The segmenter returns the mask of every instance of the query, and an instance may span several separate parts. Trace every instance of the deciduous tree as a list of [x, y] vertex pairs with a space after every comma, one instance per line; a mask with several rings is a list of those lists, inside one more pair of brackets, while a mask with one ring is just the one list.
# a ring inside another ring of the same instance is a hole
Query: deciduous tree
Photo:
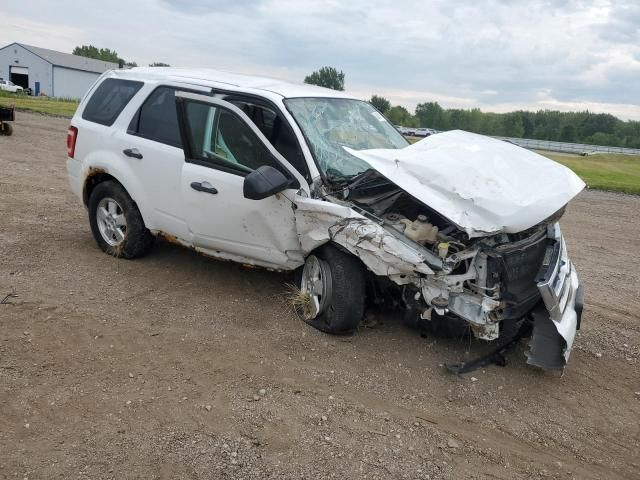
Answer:
[[387, 118], [392, 124], [401, 126], [410, 127], [414, 125], [414, 121], [412, 116], [409, 111], [405, 108], [401, 106], [394, 106], [389, 108], [385, 114]]
[[369, 102], [378, 110], [382, 113], [385, 114], [391, 107], [390, 101], [381, 96], [373, 95]]
[[304, 79], [304, 83], [316, 85], [336, 90], [343, 91], [345, 82], [345, 74], [333, 67], [325, 66], [316, 71], [313, 72]]
[[84, 45], [80, 46], [76, 46], [71, 54], [85, 57], [90, 58], [116, 63], [118, 62], [118, 55], [115, 50], [111, 50], [107, 48], [98, 48], [92, 45]]

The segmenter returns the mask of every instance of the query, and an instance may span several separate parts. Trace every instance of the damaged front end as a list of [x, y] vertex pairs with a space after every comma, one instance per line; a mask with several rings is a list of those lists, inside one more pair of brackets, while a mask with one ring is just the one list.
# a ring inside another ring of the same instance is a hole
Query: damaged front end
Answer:
[[[350, 178], [317, 187], [314, 198], [300, 198], [296, 203], [296, 219], [303, 248], [308, 251], [328, 241], [333, 241], [359, 258], [375, 276], [388, 278], [401, 288], [404, 307], [418, 316], [421, 322], [445, 321], [464, 322], [478, 339], [502, 340], [500, 350], [512, 337], [531, 336], [528, 363], [546, 369], [563, 369], [569, 357], [582, 310], [583, 294], [575, 269], [569, 259], [558, 221], [564, 211], [565, 200], [554, 213], [519, 231], [515, 228], [486, 228], [480, 231], [455, 223], [374, 168]], [[479, 215], [477, 210], [468, 215]]]
[[544, 259], [537, 278], [537, 286], [540, 291], [544, 305], [540, 305], [531, 313], [534, 320], [533, 333], [528, 354], [528, 363], [546, 369], [562, 369], [568, 360], [576, 333], [580, 328], [581, 319], [584, 302], [584, 288], [580, 283], [574, 266], [568, 257], [567, 249], [558, 223], [548, 226], [548, 237], [551, 241], [546, 249]]

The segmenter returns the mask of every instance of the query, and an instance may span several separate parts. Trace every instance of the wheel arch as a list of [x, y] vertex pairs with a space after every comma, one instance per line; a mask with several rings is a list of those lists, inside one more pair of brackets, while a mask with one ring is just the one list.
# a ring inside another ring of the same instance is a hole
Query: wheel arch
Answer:
[[82, 200], [85, 207], [88, 207], [91, 194], [98, 185], [108, 181], [113, 181], [122, 187], [132, 200], [136, 207], [140, 213], [147, 228], [150, 228], [148, 216], [144, 208], [141, 207], [132, 188], [129, 188], [127, 184], [123, 182], [114, 174], [105, 168], [99, 167], [89, 167], [88, 172], [83, 182], [82, 195]]
[[363, 270], [365, 275], [373, 275], [373, 272], [371, 270], [359, 255], [355, 252], [350, 250], [344, 245], [335, 241], [332, 237], [329, 240], [316, 246], [311, 250], [304, 254], [305, 261], [308, 256], [312, 255], [316, 255], [320, 252], [324, 251], [328, 248], [333, 248], [355, 259], [361, 266]]
[[117, 183], [126, 190], [126, 189], [118, 179], [103, 169], [99, 168], [90, 168], [89, 173], [85, 178], [82, 193], [82, 200], [84, 205], [88, 206], [91, 194], [97, 185], [106, 181], [113, 181]]

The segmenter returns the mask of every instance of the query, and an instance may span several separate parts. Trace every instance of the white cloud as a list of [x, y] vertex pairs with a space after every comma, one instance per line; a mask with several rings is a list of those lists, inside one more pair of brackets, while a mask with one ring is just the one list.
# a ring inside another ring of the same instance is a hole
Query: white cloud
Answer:
[[66, 51], [73, 48], [77, 42], [77, 39], [82, 36], [83, 29], [68, 26], [63, 24], [56, 25], [54, 29], [50, 23], [37, 22], [23, 17], [2, 12], [0, 6], [0, 47], [15, 42], [24, 43], [47, 48]]
[[640, 6], [633, 1], [593, 0], [495, 0], [369, 1], [241, 0], [233, 2], [222, 0], [113, 0], [107, 4], [84, 6], [73, 0], [45, 1], [5, 0], [0, 8], [0, 42], [19, 41], [69, 51], [77, 44], [88, 43], [117, 50], [122, 57], [144, 64], [160, 60], [178, 66], [203, 66], [279, 77], [300, 82], [310, 71], [328, 64], [345, 71], [347, 88], [362, 98], [374, 92], [412, 109], [417, 102], [437, 100], [446, 107], [477, 107], [497, 111], [506, 108], [544, 108], [605, 110], [625, 118], [640, 118]]

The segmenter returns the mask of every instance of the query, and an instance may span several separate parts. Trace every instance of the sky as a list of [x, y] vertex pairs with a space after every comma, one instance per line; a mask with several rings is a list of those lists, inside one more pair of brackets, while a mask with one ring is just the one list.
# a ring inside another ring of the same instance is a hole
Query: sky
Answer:
[[522, 109], [588, 110], [610, 113], [624, 119], [640, 120], [640, 0], [424, 0], [420, 1], [328, 0], [111, 0], [100, 2], [81, 2], [74, 0], [1, 0], [0, 5], [0, 47], [15, 41], [70, 53], [76, 45], [91, 44], [116, 50], [120, 57], [145, 65], [158, 60], [179, 67], [209, 67], [228, 71], [274, 77], [300, 83], [310, 72], [328, 64], [346, 73], [346, 91], [365, 99], [376, 93], [413, 111], [417, 102], [436, 101], [447, 108], [472, 108], [500, 112]]

